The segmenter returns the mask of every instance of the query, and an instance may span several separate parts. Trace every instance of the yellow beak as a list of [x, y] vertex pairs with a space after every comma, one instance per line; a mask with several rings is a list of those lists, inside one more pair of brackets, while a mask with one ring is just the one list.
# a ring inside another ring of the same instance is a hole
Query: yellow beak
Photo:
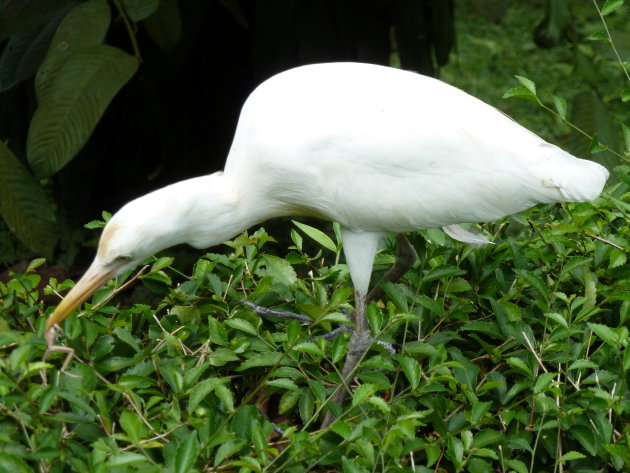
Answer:
[[116, 274], [116, 268], [105, 268], [98, 263], [94, 262], [75, 286], [66, 296], [57, 307], [47, 321], [45, 331], [47, 335], [54, 326], [60, 324], [64, 320], [78, 307], [94, 293], [97, 289], [103, 285]]

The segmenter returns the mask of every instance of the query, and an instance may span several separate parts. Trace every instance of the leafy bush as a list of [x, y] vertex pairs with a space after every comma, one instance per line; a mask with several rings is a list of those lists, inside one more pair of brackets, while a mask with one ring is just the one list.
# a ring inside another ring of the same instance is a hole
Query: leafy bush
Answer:
[[[172, 258], [157, 258], [137, 279], [162, 301], [154, 308], [144, 304], [112, 304], [110, 298], [130, 274], [100, 290], [81, 315], [66, 322], [63, 342], [77, 351], [67, 375], [57, 371], [63, 355], [44, 361], [43, 318], [53, 309], [41, 302], [36, 262], [24, 273], [1, 285], [0, 382], [0, 465], [13, 471], [157, 471], [384, 471], [502, 471], [531, 472], [551, 471], [564, 464], [573, 471], [598, 471], [603, 463], [619, 471], [630, 465], [627, 428], [630, 410], [627, 376], [630, 364], [626, 323], [630, 315], [630, 278], [627, 258], [630, 167], [620, 167], [619, 182], [594, 203], [539, 207], [523, 215], [526, 224], [509, 220], [486, 226], [497, 244], [474, 250], [447, 239], [439, 229], [412, 238], [420, 260], [401, 283], [385, 285], [388, 300], [369, 306], [369, 322], [378, 339], [402, 344], [401, 352], [392, 356], [375, 344], [362, 362], [351, 402], [337, 408], [338, 420], [328, 431], [316, 430], [339, 379], [339, 370], [347, 348], [347, 333], [332, 341], [308, 339], [326, 332], [342, 319], [352, 293], [346, 265], [338, 263], [340, 249], [328, 237], [303, 224], [291, 233], [294, 245], [285, 259], [267, 253], [274, 240], [262, 229], [229, 242], [231, 254], [208, 253], [198, 260], [189, 276], [171, 270]], [[239, 302], [245, 299], [276, 308], [295, 310], [317, 320], [311, 327], [294, 321], [261, 318]], [[394, 256], [388, 248], [377, 256], [377, 271], [390, 265]], [[51, 280], [44, 294], [59, 293], [73, 283]], [[304, 251], [305, 241], [315, 238], [322, 247], [315, 255]], [[272, 421], [284, 430], [279, 435]]]
[[[59, 371], [64, 354], [42, 360], [46, 348], [41, 329], [52, 307], [41, 299], [58, 295], [73, 285], [72, 281], [42, 283], [37, 271], [41, 259], [0, 287], [0, 471], [178, 472], [210, 471], [273, 472], [331, 471], [358, 472], [556, 472], [627, 471], [630, 466], [630, 395], [627, 382], [629, 369], [630, 269], [627, 263], [630, 233], [630, 166], [618, 166], [615, 173], [618, 180], [596, 202], [537, 207], [516, 218], [484, 226], [497, 244], [475, 250], [450, 240], [438, 229], [410, 236], [420, 259], [399, 283], [384, 285], [387, 298], [370, 305], [367, 312], [375, 338], [401, 346], [394, 356], [375, 343], [361, 363], [351, 399], [342, 407], [328, 402], [340, 382], [339, 370], [347, 349], [347, 333], [330, 342], [319, 337], [344, 321], [344, 312], [351, 308], [352, 290], [346, 265], [340, 262], [340, 242], [302, 223], [291, 231], [292, 247], [284, 259], [270, 254], [275, 240], [262, 229], [229, 242], [230, 254], [208, 253], [198, 260], [189, 275], [174, 269], [172, 257], [153, 258], [138, 274], [127, 274], [98, 291], [82, 313], [67, 320], [62, 342], [76, 351], [66, 374]], [[506, 95], [523, 97], [556, 112], [556, 119], [566, 120], [566, 102], [555, 96], [547, 106], [531, 80], [521, 77], [519, 87]], [[312, 325], [258, 316], [241, 302], [246, 300], [278, 309], [297, 311], [316, 320]], [[121, 288], [138, 282], [160, 302], [152, 305], [122, 299]], [[376, 258], [375, 279], [395, 260], [391, 243]], [[317, 430], [328, 408], [338, 417], [329, 429]], [[591, 152], [601, 151], [604, 145], [590, 134]], [[623, 2], [608, 0], [604, 13]]]

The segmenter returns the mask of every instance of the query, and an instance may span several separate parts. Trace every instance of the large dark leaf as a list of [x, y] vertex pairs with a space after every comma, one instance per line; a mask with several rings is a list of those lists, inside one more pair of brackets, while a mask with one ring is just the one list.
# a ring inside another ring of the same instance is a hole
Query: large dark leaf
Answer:
[[177, 0], [161, 0], [157, 11], [143, 22], [146, 29], [153, 41], [162, 49], [168, 52], [174, 49], [180, 39], [182, 30], [182, 23], [178, 4]]
[[115, 95], [134, 74], [138, 66], [137, 59], [114, 47], [103, 45], [98, 45], [82, 49], [68, 58], [46, 92], [31, 121], [27, 142], [27, 155], [30, 164], [37, 177], [49, 176], [63, 167], [77, 154], [87, 141], [101, 117]]
[[56, 242], [56, 229], [54, 213], [44, 191], [22, 164], [2, 141], [0, 141], [0, 214], [14, 234], [24, 243], [36, 252], [50, 259]]
[[0, 5], [0, 43], [15, 34], [30, 30], [51, 20], [62, 11], [77, 2], [75, 0], [9, 0]]
[[156, 12], [160, 4], [160, 0], [123, 0], [123, 5], [127, 14], [131, 20], [137, 22], [142, 20], [150, 16]]
[[36, 94], [40, 102], [66, 60], [73, 53], [82, 48], [102, 43], [109, 27], [111, 19], [110, 9], [106, 0], [89, 0], [78, 5], [68, 12], [59, 25], [50, 45], [48, 53], [37, 73], [35, 84]]
[[48, 49], [51, 39], [59, 23], [60, 17], [52, 20], [42, 28], [38, 28], [24, 32], [18, 33], [11, 37], [0, 58], [0, 92], [4, 92], [20, 82], [33, 76], [44, 58]]

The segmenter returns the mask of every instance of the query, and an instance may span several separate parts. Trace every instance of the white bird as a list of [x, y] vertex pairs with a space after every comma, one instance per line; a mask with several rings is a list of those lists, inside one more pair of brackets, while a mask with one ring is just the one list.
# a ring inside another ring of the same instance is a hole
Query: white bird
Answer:
[[371, 341], [364, 312], [374, 257], [380, 242], [387, 235], [441, 227], [457, 239], [479, 239], [454, 225], [463, 222], [487, 222], [522, 211], [538, 203], [593, 200], [600, 194], [609, 174], [605, 168], [593, 162], [579, 159], [548, 143], [487, 104], [443, 82], [414, 73], [388, 67], [356, 63], [331, 63], [299, 67], [276, 75], [258, 86], [244, 104], [224, 171], [176, 183], [129, 202], [113, 216], [104, 229], [95, 259], [89, 269], [51, 315], [46, 324], [46, 338], [52, 351], [60, 348], [54, 345], [54, 328], [102, 284], [162, 249], [184, 242], [200, 249], [220, 244], [255, 224], [273, 217], [307, 215], [340, 223], [344, 252], [355, 290], [355, 326], [343, 375], [350, 377], [357, 362]]

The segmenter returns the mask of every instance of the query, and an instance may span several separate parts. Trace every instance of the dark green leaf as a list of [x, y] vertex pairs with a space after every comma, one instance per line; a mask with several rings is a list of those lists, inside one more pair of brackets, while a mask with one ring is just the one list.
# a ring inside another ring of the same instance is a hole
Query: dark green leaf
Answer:
[[138, 66], [137, 60], [118, 49], [110, 46], [101, 45], [84, 48], [69, 57], [63, 65], [35, 112], [29, 130], [27, 142], [27, 151], [29, 162], [38, 177], [49, 176], [67, 164], [84, 145], [89, 138], [105, 110], [115, 95], [134, 74]]
[[622, 6], [624, 2], [624, 0], [606, 0], [601, 10], [603, 16], [604, 15], [605, 16], [613, 12]]
[[192, 469], [199, 454], [199, 444], [196, 431], [192, 431], [183, 442], [180, 443], [177, 449], [175, 461], [175, 473], [189, 473]]
[[44, 191], [21, 163], [17, 159], [1, 140], [0, 142], [0, 214], [14, 234], [28, 246], [38, 253], [51, 258], [57, 237], [54, 212]]

